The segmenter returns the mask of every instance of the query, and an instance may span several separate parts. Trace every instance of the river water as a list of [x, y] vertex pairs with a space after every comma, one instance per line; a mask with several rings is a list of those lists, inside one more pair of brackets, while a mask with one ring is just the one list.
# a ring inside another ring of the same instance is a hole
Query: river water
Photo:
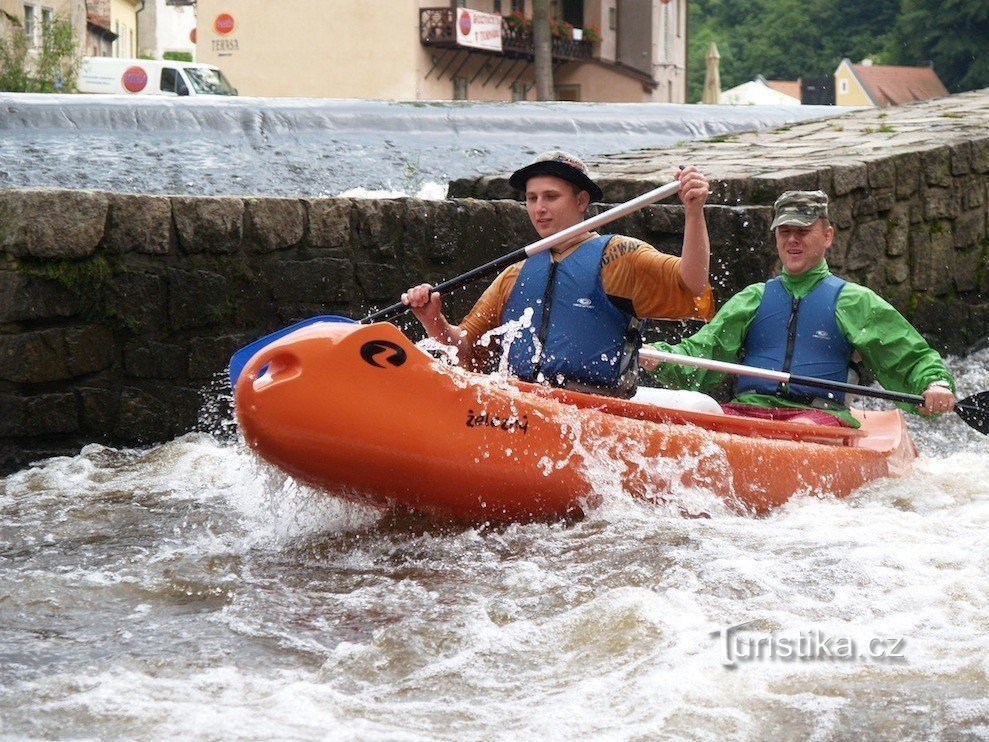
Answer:
[[[631, 500], [601, 478], [601, 505], [579, 520], [503, 527], [457, 527], [379, 513], [302, 487], [253, 457], [211, 402], [203, 412], [202, 430], [149, 449], [125, 451], [90, 445], [74, 456], [48, 460], [0, 480], [0, 738], [513, 739], [520, 736], [725, 739], [800, 738], [989, 738], [989, 443], [955, 417], [910, 423], [922, 455], [910, 477], [871, 484], [845, 501], [810, 494], [763, 518], [739, 517], [702, 491], [676, 493], [705, 519]], [[231, 193], [315, 196], [356, 188], [416, 192], [429, 182], [513, 168], [524, 153], [562, 145], [585, 155], [786, 123], [814, 111], [678, 107], [675, 112], [616, 106], [496, 106], [235, 100], [220, 104], [2, 95], [0, 99], [0, 187], [63, 186], [160, 193]], [[989, 388], [989, 350], [951, 360], [963, 395]]]
[[719, 106], [652, 104], [414, 102], [240, 98], [207, 100], [122, 96], [0, 94], [0, 187], [44, 187], [83, 188], [139, 193], [199, 195], [301, 196], [409, 194], [442, 199], [449, 179], [512, 171], [541, 151], [562, 148], [583, 156], [671, 144], [745, 130], [767, 129], [804, 120], [838, 115], [851, 109], [828, 106]]
[[[255, 459], [233, 433], [232, 423], [204, 413], [203, 430], [146, 450], [117, 450], [91, 445], [75, 456], [51, 459], [0, 481], [0, 733], [3, 738], [512, 739], [519, 736], [706, 739], [989, 738], [989, 443], [954, 416], [910, 423], [922, 455], [909, 477], [870, 484], [846, 500], [804, 495], [764, 518], [734, 516], [709, 495], [706, 519], [634, 501], [604, 486], [602, 505], [577, 521], [497, 527], [454, 527], [379, 513], [304, 489]], [[950, 360], [963, 396], [989, 387], [989, 350]], [[776, 658], [751, 659], [758, 641], [776, 644]], [[753, 620], [729, 642], [718, 632]], [[793, 642], [790, 660], [782, 659], [784, 639]]]

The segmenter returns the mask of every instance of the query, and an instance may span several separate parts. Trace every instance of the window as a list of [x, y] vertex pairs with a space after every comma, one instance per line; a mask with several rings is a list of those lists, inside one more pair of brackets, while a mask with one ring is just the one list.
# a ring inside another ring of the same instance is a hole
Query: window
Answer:
[[511, 0], [511, 5], [512, 11], [517, 11], [524, 14], [525, 6], [525, 0]]
[[556, 101], [567, 101], [580, 102], [580, 85], [570, 84], [572, 85], [566, 85], [556, 86], [554, 92]]
[[844, 95], [848, 94], [849, 90], [849, 83], [847, 79], [841, 79], [839, 83], [839, 93]]
[[41, 27], [43, 32], [51, 27], [54, 19], [54, 13], [53, 9], [49, 8], [43, 8], [41, 16], [42, 18], [42, 23]]
[[493, 0], [493, 13], [500, 14], [502, 13], [502, 4], [501, 0]]
[[608, 21], [610, 30], [617, 30], [617, 12], [615, 7], [610, 7], [608, 10]]
[[519, 81], [511, 83], [512, 101], [513, 102], [525, 101], [527, 96], [528, 88], [526, 84]]
[[162, 69], [160, 81], [160, 88], [162, 92], [176, 92], [176, 70], [173, 68], [166, 68], [168, 67]]
[[24, 31], [30, 45], [34, 46], [37, 42], [36, 36], [37, 30], [37, 26], [36, 11], [34, 5], [24, 5]]
[[468, 100], [468, 82], [466, 77], [453, 77], [453, 100]]

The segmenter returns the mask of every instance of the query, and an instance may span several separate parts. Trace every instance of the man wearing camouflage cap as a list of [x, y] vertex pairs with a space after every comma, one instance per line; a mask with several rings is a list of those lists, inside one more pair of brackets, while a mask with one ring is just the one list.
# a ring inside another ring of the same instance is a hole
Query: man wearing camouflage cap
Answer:
[[[523, 380], [629, 397], [637, 380], [640, 318], [710, 318], [713, 314], [713, 300], [708, 280], [710, 250], [703, 209], [709, 190], [707, 179], [691, 165], [676, 172], [686, 216], [681, 258], [661, 253], [642, 241], [620, 235], [600, 235], [591, 231], [506, 269], [493, 281], [458, 327], [450, 324], [442, 313], [440, 297], [428, 283], [409, 289], [402, 298], [433, 338], [457, 348], [459, 361], [480, 368], [487, 354], [478, 351], [477, 342], [489, 332], [503, 326], [510, 328], [502, 341], [510, 373]], [[569, 153], [554, 151], [545, 153], [513, 174], [508, 183], [524, 193], [529, 219], [542, 239], [581, 222], [590, 203], [604, 198], [601, 190], [591, 179], [583, 162]]]
[[[835, 236], [828, 214], [828, 196], [822, 191], [786, 191], [775, 202], [772, 224], [783, 275], [766, 282], [750, 285], [729, 300], [707, 326], [677, 345], [656, 344], [657, 349], [691, 356], [748, 365], [834, 381], [845, 381], [855, 353], [885, 388], [924, 396], [923, 413], [946, 413], [954, 407], [953, 380], [941, 358], [899, 312], [869, 288], [833, 276], [824, 257]], [[844, 404], [844, 396], [811, 387], [785, 385], [745, 376], [739, 378], [732, 403], [724, 406], [727, 413], [832, 424], [859, 426]], [[724, 374], [669, 364], [654, 370], [655, 377], [669, 387], [704, 391], [723, 381]]]

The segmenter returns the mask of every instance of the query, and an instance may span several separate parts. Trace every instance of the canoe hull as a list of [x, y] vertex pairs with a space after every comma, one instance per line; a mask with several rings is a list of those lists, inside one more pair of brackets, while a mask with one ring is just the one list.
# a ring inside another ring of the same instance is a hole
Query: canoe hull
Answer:
[[420, 351], [391, 324], [361, 325], [326, 323], [300, 329], [261, 350], [248, 362], [235, 390], [237, 417], [246, 441], [261, 457], [301, 480], [340, 496], [379, 506], [405, 508], [442, 517], [471, 520], [520, 521], [557, 517], [595, 506], [604, 492], [622, 491], [648, 499], [668, 499], [687, 487], [713, 492], [742, 511], [763, 512], [802, 492], [844, 496], [870, 480], [894, 474], [908, 463], [913, 451], [897, 413], [884, 425], [890, 442], [863, 448], [859, 438], [850, 446], [786, 439], [836, 435], [832, 429], [677, 412], [594, 396], [545, 390], [446, 367]]

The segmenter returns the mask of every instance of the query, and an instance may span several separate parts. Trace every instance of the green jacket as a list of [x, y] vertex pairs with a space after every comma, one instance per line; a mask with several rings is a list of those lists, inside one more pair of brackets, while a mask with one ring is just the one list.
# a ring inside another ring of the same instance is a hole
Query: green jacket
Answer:
[[[947, 381], [954, 391], [954, 381], [940, 356], [895, 308], [868, 288], [848, 281], [837, 299], [835, 313], [837, 324], [869, 370], [886, 389], [921, 395], [933, 381]], [[656, 342], [655, 347], [662, 351], [727, 362], [738, 363], [743, 353], [743, 344], [750, 324], [762, 299], [765, 283], [749, 285], [729, 300], [709, 323], [698, 332], [676, 345]], [[713, 388], [725, 378], [725, 374], [676, 364], [662, 364], [652, 374], [667, 387], [703, 391]], [[800, 277], [783, 272], [782, 282], [787, 291], [796, 298], [802, 298], [831, 273], [825, 260]], [[744, 393], [733, 400], [738, 403], [766, 407], [807, 407], [796, 402], [773, 396], [754, 393]], [[832, 412], [857, 427], [858, 423], [843, 408]], [[905, 409], [916, 411], [915, 406], [899, 405]]]

